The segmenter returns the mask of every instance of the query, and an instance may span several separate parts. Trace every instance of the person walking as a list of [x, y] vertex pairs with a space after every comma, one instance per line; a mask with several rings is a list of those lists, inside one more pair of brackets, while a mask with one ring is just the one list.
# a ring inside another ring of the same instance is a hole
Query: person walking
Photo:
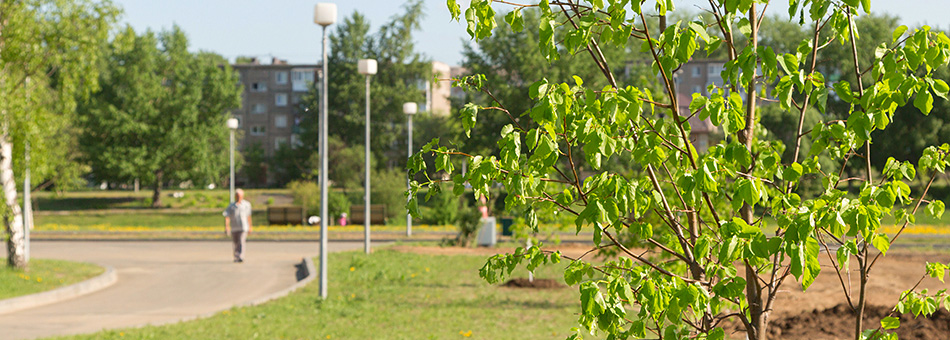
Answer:
[[244, 261], [244, 253], [247, 235], [249, 235], [252, 229], [252, 221], [251, 217], [252, 211], [252, 207], [250, 202], [244, 199], [245, 195], [243, 189], [235, 189], [235, 201], [227, 207], [223, 214], [225, 218], [225, 233], [231, 237], [233, 244], [234, 262], [241, 263]]

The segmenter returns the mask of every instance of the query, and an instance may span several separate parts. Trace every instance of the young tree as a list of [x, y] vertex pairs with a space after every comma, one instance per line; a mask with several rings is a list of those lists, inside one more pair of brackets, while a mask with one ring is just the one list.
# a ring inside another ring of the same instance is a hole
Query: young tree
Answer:
[[[41, 181], [53, 177], [57, 170], [69, 165], [71, 159], [66, 155], [70, 141], [69, 131], [77, 98], [81, 98], [97, 86], [98, 69], [94, 67], [101, 56], [100, 47], [117, 15], [117, 9], [109, 4], [90, 1], [27, 0], [0, 2], [0, 116], [0, 176], [3, 192], [3, 214], [9, 266], [22, 269], [27, 267], [24, 245], [23, 217], [18, 204], [14, 170], [24, 168], [22, 145], [29, 140], [31, 144], [31, 156], [35, 177]], [[19, 146], [14, 151], [14, 142]]]
[[[736, 319], [749, 339], [766, 340], [770, 313], [786, 280], [794, 276], [807, 290], [821, 270], [817, 257], [827, 255], [844, 289], [851, 259], [856, 259], [856, 291], [845, 290], [845, 296], [856, 315], [855, 339], [896, 337], [882, 330], [895, 327], [892, 319], [865, 333], [864, 313], [869, 273], [900, 233], [891, 238], [881, 230], [881, 216], [891, 214], [906, 227], [924, 202], [935, 215], [943, 214], [943, 202], [926, 198], [929, 185], [913, 195], [906, 182], [919, 174], [932, 178], [945, 170], [950, 145], [927, 148], [917, 165], [889, 160], [880, 179], [873, 177], [869, 147], [874, 131], [886, 129], [899, 105], [911, 101], [926, 114], [932, 110], [933, 96], [946, 97], [950, 87], [932, 74], [950, 58], [950, 38], [927, 27], [911, 30], [899, 26], [888, 43], [878, 48], [871, 63], [862, 63], [856, 47], [859, 35], [855, 22], [860, 10], [869, 12], [870, 0], [792, 0], [788, 16], [802, 25], [811, 22], [811, 33], [787, 52], [759, 44], [760, 23], [767, 0], [709, 0], [710, 19], [667, 23], [675, 1], [609, 0], [574, 1], [570, 0], [525, 4], [503, 1], [514, 8], [504, 19], [516, 32], [523, 25], [523, 11], [540, 11], [538, 54], [550, 60], [582, 55], [592, 58], [609, 85], [588, 88], [579, 76], [568, 82], [535, 81], [527, 90], [534, 103], [527, 113], [539, 127], [526, 127], [515, 121], [500, 130], [499, 156], [470, 155], [430, 143], [410, 159], [410, 171], [424, 171], [423, 154], [435, 154], [435, 171], [454, 172], [452, 157], [469, 157], [469, 173], [452, 176], [455, 189], [468, 182], [478, 195], [489, 195], [492, 183], [502, 183], [507, 191], [506, 208], [523, 210], [529, 226], [536, 229], [538, 219], [555, 210], [575, 216], [577, 231], [590, 230], [597, 248], [617, 248], [622, 257], [599, 266], [574, 258], [564, 271], [566, 283], [580, 285], [580, 325], [592, 332], [604, 331], [609, 339], [642, 338], [650, 333], [663, 339], [697, 338], [724, 339], [723, 320]], [[701, 51], [727, 55], [722, 86], [709, 85], [708, 95], [694, 94], [686, 112], [681, 112], [673, 73]], [[663, 93], [657, 94], [618, 81], [603, 50], [604, 45], [627, 46], [648, 56]], [[782, 109], [798, 115], [790, 162], [782, 163], [782, 142], [760, 140], [758, 103], [768, 92]], [[533, 247], [490, 258], [479, 274], [495, 283], [523, 262], [529, 269], [567, 257]], [[851, 47], [846, 71], [856, 75], [853, 81], [830, 82], [815, 66], [821, 52], [834, 43]], [[485, 39], [497, 26], [492, 0], [473, 0], [464, 13], [472, 38]], [[688, 116], [711, 120], [727, 137], [704, 154], [698, 153], [689, 138]], [[932, 314], [937, 299], [908, 292], [896, 309]], [[479, 113], [510, 112], [504, 102], [491, 101], [460, 112], [466, 128], [472, 128]], [[822, 178], [822, 192], [816, 197], [803, 197], [796, 191], [806, 173]], [[644, 176], [604, 170], [601, 164], [612, 158], [642, 167]], [[650, 252], [635, 251], [617, 239], [617, 233], [633, 233]], [[842, 178], [840, 170], [852, 158], [863, 162], [862, 176]], [[484, 91], [484, 75], [458, 79], [459, 86]], [[424, 184], [431, 194], [441, 192], [441, 179], [412, 184], [410, 198]], [[828, 112], [827, 99], [835, 95], [850, 104], [843, 112]], [[859, 197], [851, 199], [839, 186], [855, 181], [861, 188]], [[928, 263], [927, 274], [943, 279], [947, 265]], [[814, 107], [821, 114], [816, 125], [804, 126], [805, 114]], [[823, 168], [816, 157], [824, 153], [837, 162], [837, 168]], [[801, 139], [807, 133], [815, 140], [807, 155], [801, 153]], [[577, 170], [582, 162], [600, 171], [584, 179]], [[453, 0], [447, 4], [455, 20], [462, 15], [461, 7]], [[778, 222], [774, 233], [765, 228], [767, 219]], [[418, 215], [418, 203], [411, 199], [408, 209]]]
[[188, 51], [188, 42], [184, 33], [177, 26], [157, 35], [149, 31], [139, 36], [130, 26], [119, 32], [111, 43], [100, 81], [102, 89], [85, 102], [81, 110], [83, 133], [81, 139], [86, 158], [92, 166], [94, 176], [112, 181], [130, 181], [137, 178], [153, 188], [152, 207], [161, 207], [161, 188], [165, 182], [191, 180], [201, 183], [213, 182], [227, 171], [228, 129], [224, 126], [230, 110], [239, 106], [241, 89], [236, 74], [222, 57], [206, 52], [193, 53]]

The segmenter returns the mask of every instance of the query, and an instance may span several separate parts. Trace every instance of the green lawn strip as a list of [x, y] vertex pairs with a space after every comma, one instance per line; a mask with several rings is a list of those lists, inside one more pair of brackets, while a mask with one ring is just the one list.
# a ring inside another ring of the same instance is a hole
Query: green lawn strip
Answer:
[[[104, 268], [92, 264], [66, 261], [61, 260], [31, 259], [28, 271], [21, 271], [12, 269], [6, 266], [0, 269], [0, 300], [47, 291], [86, 280], [94, 277], [104, 272]], [[0, 258], [1, 263], [6, 263], [6, 258]]]
[[[52, 225], [73, 225], [81, 227], [102, 225], [109, 226], [131, 226], [154, 227], [181, 226], [213, 227], [220, 226], [223, 231], [224, 224], [224, 218], [220, 211], [215, 212], [183, 213], [141, 213], [127, 214], [115, 213], [68, 215], [38, 215], [33, 218], [35, 226]], [[252, 224], [259, 226], [267, 225], [267, 216], [263, 211], [252, 214]]]
[[[403, 253], [382, 249], [368, 256], [360, 252], [333, 253], [329, 259], [329, 298], [325, 301], [320, 300], [317, 280], [286, 297], [260, 306], [237, 308], [217, 314], [210, 318], [166, 326], [106, 331], [67, 339], [249, 339], [253, 338], [282, 339], [528, 339], [565, 338], [575, 323], [579, 305], [577, 288], [537, 290], [507, 288], [488, 285], [477, 274], [488, 256], [440, 256]], [[539, 269], [535, 277], [560, 279], [565, 262]], [[527, 272], [519, 267], [513, 276], [526, 278]]]

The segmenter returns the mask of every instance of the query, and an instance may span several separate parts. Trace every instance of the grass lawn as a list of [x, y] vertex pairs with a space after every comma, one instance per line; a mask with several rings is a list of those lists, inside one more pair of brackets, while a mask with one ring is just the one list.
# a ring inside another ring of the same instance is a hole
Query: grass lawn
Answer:
[[[4, 265], [0, 270], [0, 300], [25, 295], [42, 292], [79, 282], [96, 276], [104, 272], [104, 268], [88, 263], [81, 263], [59, 260], [31, 259], [28, 271], [24, 272], [11, 269]], [[0, 258], [1, 263], [6, 263], [6, 258]]]
[[[217, 314], [210, 318], [166, 326], [106, 331], [68, 339], [309, 339], [533, 339], [565, 338], [576, 321], [575, 313], [579, 310], [578, 293], [575, 288], [532, 290], [489, 286], [476, 273], [488, 256], [440, 256], [403, 253], [382, 249], [369, 256], [359, 252], [333, 253], [329, 260], [329, 297], [325, 302], [320, 299], [317, 281], [286, 297], [260, 306], [237, 308]], [[560, 271], [566, 263], [540, 269], [537, 278], [560, 278]], [[524, 269], [517, 269], [514, 276], [526, 276]]]
[[[66, 226], [87, 227], [100, 226], [123, 227], [145, 227], [149, 228], [168, 227], [220, 227], [223, 231], [224, 223], [224, 218], [220, 212], [172, 213], [136, 213], [132, 214], [114, 213], [59, 215], [35, 215], [34, 224], [38, 227], [50, 226], [51, 229], [57, 226]], [[256, 211], [252, 216], [254, 226], [267, 226], [267, 214], [263, 211]]]
[[[150, 190], [144, 189], [136, 193], [129, 190], [108, 190], [102, 191], [96, 190], [67, 192], [61, 195], [54, 192], [42, 191], [34, 193], [34, 200], [37, 209], [43, 211], [67, 211], [113, 209], [135, 209], [150, 208], [152, 194]], [[186, 209], [202, 209], [219, 208], [223, 210], [229, 203], [229, 192], [228, 188], [211, 190], [199, 189], [178, 190], [167, 188], [162, 191], [162, 203], [165, 208]], [[268, 203], [269, 198], [290, 197], [290, 191], [286, 189], [246, 189], [247, 196], [255, 205], [262, 207]], [[183, 192], [185, 197], [177, 198], [169, 196], [174, 192]]]

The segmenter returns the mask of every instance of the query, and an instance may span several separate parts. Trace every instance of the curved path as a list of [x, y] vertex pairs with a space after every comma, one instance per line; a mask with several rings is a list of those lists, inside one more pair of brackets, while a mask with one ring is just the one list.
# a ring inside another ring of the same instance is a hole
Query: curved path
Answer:
[[[90, 333], [105, 329], [171, 323], [207, 315], [239, 305], [246, 304], [288, 288], [297, 282], [297, 266], [303, 257], [313, 257], [319, 254], [319, 242], [249, 242], [244, 264], [233, 263], [231, 259], [231, 246], [229, 242], [174, 242], [114, 241], [96, 242], [74, 241], [46, 241], [32, 243], [32, 257], [88, 262], [114, 267], [118, 273], [117, 283], [100, 291], [57, 303], [0, 315], [0, 339], [27, 339], [57, 335]], [[329, 251], [342, 251], [362, 248], [362, 242], [330, 242]]]

